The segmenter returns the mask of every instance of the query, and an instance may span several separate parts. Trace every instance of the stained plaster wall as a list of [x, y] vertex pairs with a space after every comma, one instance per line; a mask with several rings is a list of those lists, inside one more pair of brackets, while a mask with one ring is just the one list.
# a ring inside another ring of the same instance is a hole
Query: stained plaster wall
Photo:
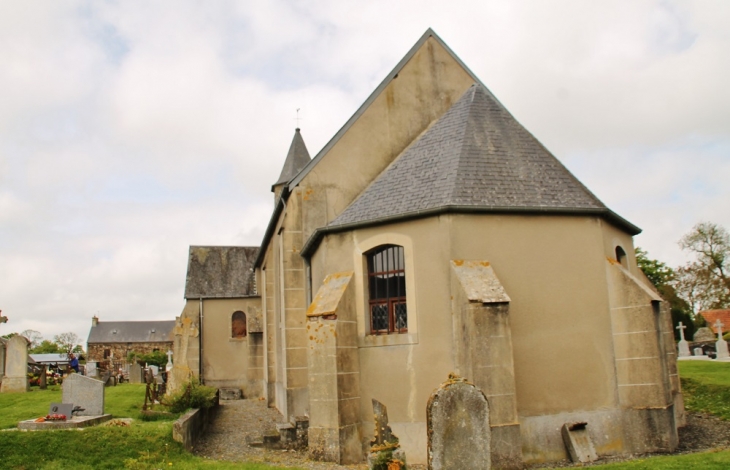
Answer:
[[[251, 320], [260, 314], [261, 300], [258, 296], [251, 298], [219, 299], [203, 299], [203, 323], [202, 336], [204, 352], [203, 357], [203, 376], [206, 385], [221, 388], [240, 388], [246, 398], [263, 396], [263, 332], [251, 332]], [[243, 311], [247, 318], [247, 335], [243, 338], [233, 338], [231, 328], [232, 314], [237, 311]]]
[[474, 80], [436, 40], [429, 38], [357, 119], [293, 190], [279, 219], [267, 250], [259, 275], [264, 277], [267, 291], [264, 301], [266, 323], [267, 399], [286, 415], [305, 414], [308, 408], [308, 385], [304, 312], [307, 306], [304, 262], [299, 253], [304, 243], [314, 230], [324, 226], [346, 208], [361, 192], [398, 154], [439, 117], [473, 84]]
[[[328, 273], [351, 270], [355, 272], [355, 293], [359, 331], [361, 400], [364, 441], [372, 434], [371, 398], [376, 398], [388, 406], [391, 425], [412, 463], [425, 462], [426, 451], [425, 405], [430, 394], [454, 368], [449, 261], [453, 259], [488, 260], [511, 299], [508, 313], [512, 335], [518, 413], [525, 461], [555, 460], [567, 457], [558, 428], [569, 419], [589, 419], [599, 438], [595, 444], [600, 455], [630, 451], [630, 447], [624, 439], [625, 415], [619, 402], [607, 276], [605, 265], [614, 248], [604, 240], [617, 236], [603, 220], [591, 217], [495, 215], [450, 215], [326, 236], [311, 261], [314, 292]], [[365, 320], [366, 303], [363, 252], [385, 242], [405, 246], [409, 324], [409, 335], [367, 336]], [[626, 247], [632, 248], [630, 236], [619, 234]], [[650, 432], [646, 420], [633, 427]]]
[[374, 100], [348, 130], [318, 162], [299, 184], [306, 202], [302, 215], [303, 221], [302, 228], [305, 241], [315, 229], [325, 226], [344, 210], [414, 139], [452, 106], [475, 81], [435, 39], [429, 38]]

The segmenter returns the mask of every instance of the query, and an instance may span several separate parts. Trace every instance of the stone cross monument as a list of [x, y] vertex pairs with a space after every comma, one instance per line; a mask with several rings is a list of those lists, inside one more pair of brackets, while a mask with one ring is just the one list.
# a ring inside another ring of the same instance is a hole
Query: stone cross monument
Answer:
[[199, 334], [198, 328], [189, 317], [178, 317], [176, 320], [176, 325], [174, 329], [174, 335], [180, 338], [175, 340], [175, 352], [176, 360], [168, 375], [168, 379], [167, 394], [172, 394], [185, 384], [189, 378], [193, 376], [194, 372], [190, 368], [187, 361], [190, 338], [196, 338]]
[[166, 365], [166, 371], [170, 371], [173, 367], [172, 359], [173, 353], [171, 350], [167, 350], [169, 351], [166, 353], [168, 357], [168, 361]]
[[684, 335], [684, 331], [687, 327], [680, 321], [676, 329], [679, 330], [680, 336], [680, 340], [678, 344], [678, 357], [687, 357], [691, 355], [688, 343], [685, 339]]
[[722, 327], [725, 325], [718, 318], [714, 325], [717, 329], [718, 339], [716, 343], [716, 347], [717, 359], [727, 358], [730, 357], [730, 354], [728, 350], [728, 346], [727, 342], [723, 339], [722, 334]]

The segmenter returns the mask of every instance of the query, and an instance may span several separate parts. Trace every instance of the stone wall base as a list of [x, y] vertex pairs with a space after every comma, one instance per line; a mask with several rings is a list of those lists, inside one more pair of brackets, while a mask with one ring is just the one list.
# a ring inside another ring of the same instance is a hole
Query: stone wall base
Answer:
[[2, 381], [0, 388], [0, 393], [28, 392], [30, 388], [28, 379], [26, 376], [16, 377], [11, 377], [5, 376]]
[[516, 422], [515, 424], [495, 426], [491, 426], [491, 463], [493, 469], [519, 469], [523, 468], [522, 448], [522, 439], [520, 431], [520, 425]]
[[623, 415], [626, 446], [626, 451], [632, 453], [671, 452], [677, 448], [679, 442], [677, 433], [673, 405], [666, 408], [658, 408], [625, 410]]
[[678, 437], [675, 424], [673, 405], [665, 408], [643, 409], [615, 409], [585, 412], [565, 413], [542, 416], [520, 417], [520, 428], [522, 439], [523, 462], [530, 464], [551, 462], [569, 458], [560, 430], [564, 423], [579, 422], [588, 422], [587, 429], [599, 457], [636, 453], [669, 452], [675, 450], [678, 444]]
[[310, 427], [308, 433], [308, 449], [310, 457], [315, 460], [334, 462], [340, 464], [352, 464], [362, 462], [364, 458], [358, 426], [354, 424], [340, 428], [318, 428]]

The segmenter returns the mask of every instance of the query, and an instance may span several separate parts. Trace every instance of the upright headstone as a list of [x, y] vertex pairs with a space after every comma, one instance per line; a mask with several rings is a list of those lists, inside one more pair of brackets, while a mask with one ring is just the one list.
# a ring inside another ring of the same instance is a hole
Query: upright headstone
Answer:
[[684, 335], [684, 331], [687, 327], [680, 321], [676, 328], [680, 333], [680, 340], [678, 344], [678, 357], [686, 357], [690, 356], [689, 344], [685, 339]]
[[694, 355], [695, 356], [704, 356], [704, 352], [702, 348], [701, 348], [698, 347], [693, 349]]
[[173, 331], [175, 336], [180, 338], [174, 342], [179, 346], [175, 353], [176, 359], [170, 374], [168, 374], [168, 385], [166, 390], [167, 394], [171, 394], [175, 392], [180, 388], [193, 376], [193, 372], [188, 365], [188, 350], [191, 338], [196, 338], [200, 335], [197, 327], [190, 318], [184, 318], [178, 317], [176, 320], [176, 325]]
[[129, 366], [129, 382], [135, 384], [143, 383], [143, 368], [139, 363], [135, 362]]
[[168, 352], [166, 353], [168, 357], [168, 361], [166, 365], [165, 371], [168, 372], [172, 369], [173, 365], [172, 360], [173, 353], [172, 350], [168, 350]]
[[156, 377], [159, 373], [159, 367], [155, 365], [149, 365], [149, 369], [152, 370], [153, 376], [155, 376]]
[[429, 399], [427, 407], [428, 463], [429, 470], [472, 469], [491, 469], [491, 431], [489, 421], [489, 405], [483, 392], [475, 386], [452, 374], [447, 381], [434, 391]]
[[406, 467], [406, 459], [405, 454], [399, 447], [399, 440], [390, 428], [388, 418], [387, 407], [379, 401], [372, 399], [375, 423], [374, 424], [374, 437], [371, 443], [370, 453], [368, 455], [368, 462], [370, 470], [399, 470]]
[[723, 338], [722, 333], [722, 329], [724, 325], [718, 318], [714, 325], [717, 329], [717, 336], [716, 349], [717, 359], [727, 358], [730, 357], [730, 354], [728, 350], [728, 346], [727, 342]]
[[93, 361], [88, 361], [85, 366], [85, 375], [88, 377], [97, 378], [98, 374], [97, 363]]
[[105, 395], [104, 382], [78, 374], [71, 374], [64, 379], [62, 386], [62, 402], [72, 404], [85, 409], [82, 411], [78, 412], [78, 416], [98, 416], [104, 414], [104, 399]]
[[112, 372], [109, 370], [103, 370], [105, 371], [101, 374], [100, 381], [106, 386], [116, 385], [114, 381], [112, 380], [113, 378]]
[[5, 360], [6, 344], [6, 340], [1, 338], [0, 339], [0, 382], [1, 384], [5, 371]]
[[29, 383], [27, 374], [28, 360], [28, 350], [29, 342], [24, 336], [16, 335], [8, 340], [6, 348], [5, 367], [5, 373], [0, 388], [0, 392], [4, 393], [13, 392], [25, 392], [29, 390]]

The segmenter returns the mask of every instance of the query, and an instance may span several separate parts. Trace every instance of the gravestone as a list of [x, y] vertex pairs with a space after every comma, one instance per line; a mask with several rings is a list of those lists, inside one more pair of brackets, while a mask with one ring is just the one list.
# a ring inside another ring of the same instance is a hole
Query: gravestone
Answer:
[[71, 419], [73, 411], [74, 404], [70, 403], [50, 403], [49, 410], [48, 414], [51, 415], [56, 414], [65, 415], [67, 419]]
[[0, 392], [4, 393], [13, 392], [27, 392], [29, 389], [29, 383], [27, 374], [28, 360], [28, 350], [29, 342], [24, 336], [16, 335], [8, 340], [6, 347], [5, 358], [5, 373], [0, 388]]
[[571, 460], [574, 462], [586, 463], [595, 461], [598, 457], [593, 443], [588, 432], [586, 422], [580, 422], [578, 423], [567, 423], [562, 426], [561, 433], [567, 450]]
[[62, 399], [63, 403], [69, 403], [85, 409], [82, 411], [78, 412], [78, 416], [98, 416], [104, 414], [104, 401], [105, 395], [104, 382], [78, 374], [71, 374], [63, 380], [62, 389]]
[[398, 470], [405, 468], [406, 462], [405, 454], [399, 447], [399, 439], [393, 434], [388, 422], [387, 407], [379, 401], [372, 399], [375, 423], [374, 424], [374, 439], [370, 442], [371, 448], [367, 458], [370, 470]]
[[149, 369], [152, 370], [153, 376], [158, 376], [159, 372], [159, 367], [155, 365], [148, 365]]
[[5, 360], [6, 340], [2, 338], [0, 338], [0, 382], [1, 384], [5, 371]]
[[166, 354], [167, 354], [168, 360], [167, 365], [166, 363], [165, 371], [168, 372], [172, 369], [173, 365], [172, 361], [173, 351], [169, 350], [168, 351]]
[[718, 318], [714, 325], [717, 329], [716, 355], [716, 359], [721, 359], [730, 357], [730, 354], [728, 350], [728, 346], [727, 342], [723, 339], [722, 334], [722, 329], [724, 325]]
[[135, 362], [129, 366], [129, 382], [135, 384], [143, 383], [143, 369], [140, 364]]
[[199, 329], [190, 318], [184, 317], [176, 317], [176, 325], [173, 331], [175, 336], [180, 337], [174, 341], [177, 348], [175, 354], [176, 360], [171, 371], [168, 375], [167, 394], [173, 394], [178, 390], [193, 376], [193, 372], [188, 365], [188, 349], [190, 345], [190, 339], [199, 337]]
[[695, 356], [703, 356], [704, 354], [704, 353], [703, 349], [698, 347], [693, 349], [694, 355]]
[[680, 321], [676, 329], [679, 330], [681, 340], [678, 343], [678, 357], [686, 357], [690, 356], [689, 344], [685, 339], [684, 335], [684, 331], [687, 327]]
[[103, 386], [111, 386], [112, 384], [116, 385], [113, 381], [112, 372], [109, 370], [104, 370], [104, 371], [101, 375], [100, 381], [105, 385]]
[[703, 327], [698, 329], [695, 333], [693, 337], [693, 342], [706, 342], [715, 340], [715, 335], [711, 328]]
[[427, 409], [428, 459], [428, 469], [433, 470], [472, 469], [491, 469], [491, 431], [489, 421], [489, 407], [486, 397], [482, 391], [464, 379], [450, 373], [449, 379], [433, 392], [428, 402]]
[[97, 363], [93, 361], [88, 361], [85, 366], [85, 375], [88, 377], [97, 378], [98, 374]]

